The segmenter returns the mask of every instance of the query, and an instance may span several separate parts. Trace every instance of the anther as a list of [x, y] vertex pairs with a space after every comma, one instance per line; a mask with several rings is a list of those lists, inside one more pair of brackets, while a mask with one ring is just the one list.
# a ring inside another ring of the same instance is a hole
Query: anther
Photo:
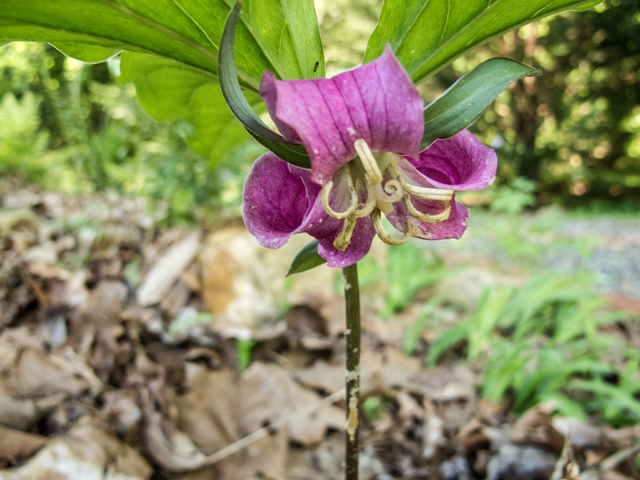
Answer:
[[410, 196], [407, 193], [404, 198], [405, 204], [410, 214], [415, 218], [421, 221], [428, 223], [439, 223], [448, 219], [451, 211], [451, 205], [450, 201], [446, 200], [440, 202], [445, 206], [445, 210], [439, 214], [433, 215], [425, 214], [417, 210], [413, 204]]
[[371, 216], [376, 233], [383, 242], [389, 245], [396, 246], [404, 244], [410, 239], [414, 231], [413, 223], [410, 218], [405, 221], [403, 238], [399, 239], [390, 236], [385, 230], [381, 220], [381, 211], [376, 208], [372, 212]]
[[329, 181], [322, 189], [322, 204], [324, 209], [327, 214], [335, 218], [340, 219], [346, 218], [352, 215], [356, 210], [358, 206], [358, 196], [353, 184], [353, 180], [350, 173], [343, 170], [340, 174], [345, 175], [346, 173], [349, 192], [351, 197], [349, 206], [347, 210], [343, 212], [337, 212], [332, 209], [329, 202], [331, 191], [334, 185], [333, 181]]
[[354, 142], [354, 146], [357, 153], [361, 160], [366, 173], [367, 179], [370, 184], [375, 186], [381, 183], [383, 179], [383, 177], [379, 167], [368, 145], [364, 139], [358, 139]]
[[356, 216], [349, 216], [344, 220], [343, 227], [341, 232], [335, 239], [333, 243], [334, 247], [340, 251], [344, 251], [350, 244], [351, 239], [357, 220]]

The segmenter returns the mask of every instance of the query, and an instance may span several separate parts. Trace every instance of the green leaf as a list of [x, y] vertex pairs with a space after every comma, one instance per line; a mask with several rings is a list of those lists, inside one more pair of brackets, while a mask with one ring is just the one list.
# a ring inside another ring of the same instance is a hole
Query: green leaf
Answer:
[[248, 132], [260, 143], [281, 159], [301, 168], [311, 168], [310, 159], [306, 150], [303, 146], [301, 146], [290, 144], [284, 144], [270, 141], [253, 133], [250, 131]]
[[597, 0], [588, 4], [577, 7], [576, 7], [572, 10], [579, 11], [585, 11], [591, 9], [600, 4], [603, 3], [603, 0]]
[[434, 366], [441, 355], [447, 350], [462, 341], [468, 334], [468, 324], [463, 323], [455, 326], [446, 332], [441, 336], [430, 346], [426, 362], [426, 365], [430, 367]]
[[[227, 108], [219, 85], [215, 78], [196, 69], [187, 67], [176, 62], [147, 54], [125, 52], [121, 58], [119, 82], [134, 82], [139, 100], [145, 109], [157, 120], [182, 121], [190, 123], [194, 128], [194, 133], [186, 137], [191, 148], [211, 160], [211, 167], [215, 166], [231, 148], [251, 138]], [[248, 91], [247, 96], [252, 105], [263, 105], [259, 95]]]
[[327, 262], [327, 261], [318, 254], [318, 240], [313, 240], [299, 251], [293, 260], [285, 276], [285, 277], [312, 269]]
[[242, 5], [239, 1], [229, 14], [220, 43], [219, 70], [219, 75], [221, 90], [229, 109], [253, 137], [276, 154], [281, 158], [295, 165], [306, 168], [310, 167], [310, 161], [303, 146], [290, 142], [264, 124], [260, 118], [256, 115], [243, 95], [236, 73], [234, 54], [234, 46], [236, 29], [241, 11]]
[[389, 44], [415, 83], [421, 82], [430, 74], [439, 70], [461, 55], [490, 40], [515, 28], [552, 14], [568, 9], [593, 4], [593, 0], [393, 0], [385, 0], [382, 10], [380, 20], [369, 41], [363, 62], [368, 62], [378, 57], [383, 53], [385, 45]]
[[[52, 43], [66, 53], [93, 61], [104, 60], [118, 51], [125, 50], [154, 54], [215, 75], [218, 69], [217, 60], [220, 40], [227, 15], [234, 0], [82, 0], [30, 0], [26, 6], [24, 0], [0, 0], [0, 38], [10, 40], [45, 41]], [[257, 91], [263, 72], [268, 69], [281, 78], [311, 78], [324, 74], [324, 60], [313, 0], [245, 0], [245, 7], [238, 30], [238, 52], [237, 73], [245, 87]], [[312, 72], [316, 62], [320, 62], [316, 73]]]
[[475, 122], [484, 111], [497, 97], [504, 90], [513, 82], [526, 76], [536, 76], [543, 72], [539, 69], [535, 69], [510, 59], [504, 58], [494, 58], [483, 63], [462, 77], [437, 99], [426, 107], [424, 111], [425, 129], [421, 145], [423, 149], [436, 139], [450, 137]]
[[88, 63], [99, 63], [116, 55], [123, 50], [116, 48], [111, 48], [99, 46], [83, 44], [75, 42], [57, 42], [57, 44], [53, 46], [65, 55], [82, 61]]

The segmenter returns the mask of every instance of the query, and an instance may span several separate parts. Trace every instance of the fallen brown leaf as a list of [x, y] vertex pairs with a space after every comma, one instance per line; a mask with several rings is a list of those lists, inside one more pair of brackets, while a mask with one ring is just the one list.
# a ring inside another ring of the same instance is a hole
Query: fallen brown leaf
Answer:
[[0, 480], [101, 480], [108, 479], [146, 480], [150, 479], [152, 470], [145, 460], [134, 450], [108, 435], [88, 422], [83, 422], [64, 435], [51, 441], [26, 463], [18, 468], [6, 470], [0, 470]]
[[197, 235], [191, 235], [173, 246], [158, 260], [154, 266], [147, 274], [143, 283], [137, 293], [138, 303], [144, 307], [153, 305], [160, 302], [195, 258], [200, 248], [200, 244]]
[[47, 439], [43, 436], [27, 433], [9, 428], [0, 426], [0, 464], [13, 464], [16, 460], [28, 457], [40, 448], [46, 443]]

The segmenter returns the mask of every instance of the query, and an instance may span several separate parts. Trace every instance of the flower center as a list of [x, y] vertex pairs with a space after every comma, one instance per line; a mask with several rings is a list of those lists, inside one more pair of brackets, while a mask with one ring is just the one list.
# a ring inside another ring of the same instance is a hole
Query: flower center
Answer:
[[[353, 144], [358, 156], [339, 170], [332, 180], [322, 188], [322, 199], [324, 210], [332, 217], [345, 220], [342, 230], [334, 241], [334, 246], [343, 252], [349, 245], [358, 218], [370, 215], [377, 234], [382, 241], [390, 245], [400, 245], [406, 243], [415, 231], [415, 220], [430, 223], [437, 223], [447, 220], [450, 214], [453, 191], [422, 187], [413, 183], [402, 171], [398, 163], [401, 158], [395, 153], [374, 154], [364, 139], [359, 139]], [[394, 204], [402, 200], [410, 216], [405, 222], [402, 237], [398, 239], [391, 236], [386, 232], [382, 222], [382, 214], [388, 215], [395, 210]], [[412, 201], [413, 197], [424, 200], [436, 201], [442, 203], [444, 210], [436, 215], [427, 214], [418, 210]], [[337, 203], [349, 205], [345, 210], [338, 212], [330, 204]]]

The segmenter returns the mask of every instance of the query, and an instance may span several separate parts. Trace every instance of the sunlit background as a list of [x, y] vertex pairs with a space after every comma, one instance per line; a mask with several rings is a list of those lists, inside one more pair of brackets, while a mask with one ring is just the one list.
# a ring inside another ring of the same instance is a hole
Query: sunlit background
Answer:
[[[468, 205], [486, 205], [494, 211], [520, 212], [523, 208], [556, 205], [590, 211], [636, 211], [640, 189], [640, 89], [637, 78], [640, 64], [639, 13], [635, 1], [610, 0], [585, 13], [567, 12], [518, 29], [456, 61], [419, 88], [428, 103], [462, 75], [489, 57], [507, 56], [544, 69], [544, 76], [517, 82], [496, 101], [471, 129], [487, 144], [498, 150], [500, 161], [498, 181], [492, 190], [462, 197]], [[183, 138], [190, 133], [188, 124], [156, 122], [139, 107], [133, 84], [119, 85], [106, 64], [84, 65], [43, 44], [15, 43], [0, 48], [0, 170], [68, 192], [110, 190], [165, 203], [168, 222], [183, 221], [213, 222], [221, 214], [237, 215], [242, 181], [250, 163], [262, 150], [251, 142], [210, 161], [190, 151]], [[329, 76], [358, 65], [382, 4], [379, 0], [316, 1]]]

